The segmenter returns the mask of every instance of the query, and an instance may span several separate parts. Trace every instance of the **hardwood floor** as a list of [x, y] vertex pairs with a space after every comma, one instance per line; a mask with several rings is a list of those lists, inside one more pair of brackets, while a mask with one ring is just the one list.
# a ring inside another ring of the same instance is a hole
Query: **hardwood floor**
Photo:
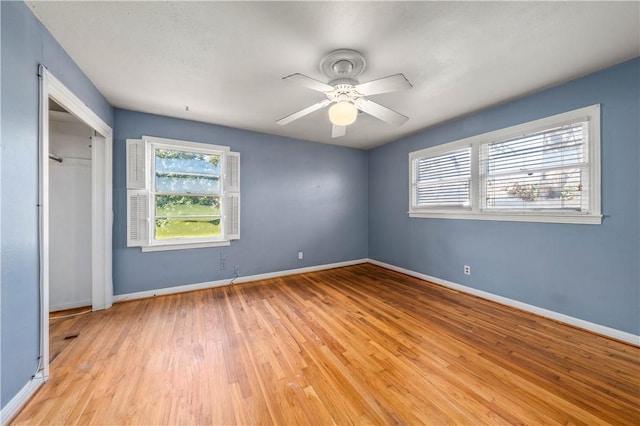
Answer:
[[52, 339], [62, 339], [70, 332], [79, 336], [67, 340], [51, 364], [51, 378], [14, 420], [14, 424], [356, 424], [640, 424], [640, 349], [510, 308], [368, 264], [118, 304], [109, 310], [58, 320], [51, 327]]
[[[79, 336], [78, 332], [73, 329], [76, 323], [69, 321], [64, 321], [64, 319], [76, 316], [85, 315], [92, 312], [92, 306], [86, 306], [84, 307], [76, 308], [53, 312], [49, 312], [50, 343], [49, 354], [50, 363], [52, 363], [55, 359], [68, 345], [70, 340], [78, 337]], [[71, 325], [72, 329], [68, 329]]]

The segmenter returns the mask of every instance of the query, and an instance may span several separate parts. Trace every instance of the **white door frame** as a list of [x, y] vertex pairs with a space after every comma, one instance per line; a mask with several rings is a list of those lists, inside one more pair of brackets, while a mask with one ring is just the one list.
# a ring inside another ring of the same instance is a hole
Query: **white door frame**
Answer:
[[111, 308], [113, 297], [112, 268], [112, 225], [113, 221], [112, 200], [112, 129], [71, 91], [41, 64], [39, 71], [40, 82], [39, 163], [39, 201], [40, 209], [39, 232], [40, 267], [40, 313], [41, 317], [40, 336], [40, 364], [37, 371], [46, 380], [49, 375], [49, 104], [48, 100], [52, 99], [93, 130], [95, 135], [92, 139], [92, 310]]

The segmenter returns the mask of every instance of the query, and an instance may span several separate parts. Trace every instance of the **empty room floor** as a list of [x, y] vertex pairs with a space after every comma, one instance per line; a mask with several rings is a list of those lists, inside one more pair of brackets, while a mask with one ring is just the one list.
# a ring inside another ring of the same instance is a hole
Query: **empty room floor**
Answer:
[[116, 304], [109, 310], [51, 321], [51, 346], [57, 348], [48, 381], [15, 419], [12, 424], [379, 424], [640, 424], [640, 348], [613, 340], [369, 264], [360, 265]]

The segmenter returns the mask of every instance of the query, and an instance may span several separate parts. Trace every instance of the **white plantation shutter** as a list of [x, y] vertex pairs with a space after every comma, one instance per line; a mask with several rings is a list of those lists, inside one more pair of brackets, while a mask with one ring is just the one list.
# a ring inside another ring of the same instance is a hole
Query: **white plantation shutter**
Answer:
[[236, 240], [240, 238], [240, 193], [230, 193], [226, 195], [226, 219], [225, 224], [226, 228], [226, 238], [229, 240]]
[[224, 184], [225, 186], [225, 226], [226, 238], [229, 240], [236, 240], [240, 238], [240, 153], [234, 152], [229, 152], [226, 156], [226, 171]]
[[413, 200], [412, 207], [417, 208], [425, 207], [448, 208], [468, 208], [470, 204], [471, 158], [471, 147], [449, 151], [438, 155], [420, 157], [413, 160]]
[[146, 190], [127, 190], [127, 210], [128, 214], [127, 227], [127, 247], [146, 246], [149, 244], [149, 192]]
[[147, 187], [148, 179], [146, 175], [146, 148], [145, 141], [141, 139], [126, 139], [126, 164], [127, 194], [127, 246], [132, 247], [139, 246], [143, 247], [149, 245], [149, 223], [150, 218], [149, 213], [149, 201], [150, 195]]
[[144, 140], [140, 139], [126, 139], [126, 171], [127, 189], [147, 189], [146, 163], [146, 149]]
[[226, 156], [226, 165], [225, 186], [225, 190], [229, 192], [240, 192], [240, 153], [236, 152], [229, 152]]
[[589, 166], [586, 146], [588, 127], [587, 121], [580, 121], [508, 139], [484, 144], [481, 149], [480, 167], [483, 196], [482, 201], [482, 208], [486, 210], [514, 210], [518, 211], [541, 210], [566, 210], [584, 212], [589, 210]]

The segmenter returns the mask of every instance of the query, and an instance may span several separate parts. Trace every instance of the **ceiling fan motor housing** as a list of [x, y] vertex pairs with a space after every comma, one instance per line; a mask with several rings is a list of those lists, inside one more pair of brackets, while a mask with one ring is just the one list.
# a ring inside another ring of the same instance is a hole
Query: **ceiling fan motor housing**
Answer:
[[353, 87], [359, 84], [357, 80], [349, 78], [336, 78], [338, 79], [333, 79], [328, 82], [328, 84], [332, 86], [338, 90], [338, 86], [348, 86]]
[[334, 91], [327, 93], [327, 97], [332, 101], [339, 102], [343, 101], [354, 102], [360, 96], [355, 89], [353, 84], [349, 81], [348, 83], [335, 84], [335, 82], [331, 82], [332, 85], [334, 85]]

